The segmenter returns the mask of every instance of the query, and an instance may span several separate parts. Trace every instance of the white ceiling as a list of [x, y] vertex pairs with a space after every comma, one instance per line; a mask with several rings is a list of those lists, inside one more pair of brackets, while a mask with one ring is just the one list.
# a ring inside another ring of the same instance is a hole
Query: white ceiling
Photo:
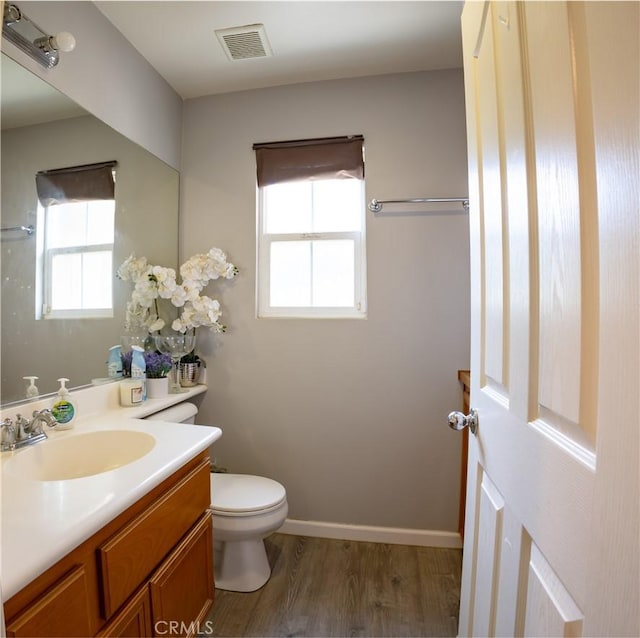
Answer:
[[[313, 1], [309, 0], [271, 1], [218, 0], [112, 1], [94, 0], [98, 8], [184, 99], [219, 93], [314, 81], [402, 72], [462, 67], [460, 27], [461, 1], [359, 1]], [[273, 57], [231, 61], [227, 58], [215, 34], [214, 29], [242, 26], [263, 23], [273, 52]]]

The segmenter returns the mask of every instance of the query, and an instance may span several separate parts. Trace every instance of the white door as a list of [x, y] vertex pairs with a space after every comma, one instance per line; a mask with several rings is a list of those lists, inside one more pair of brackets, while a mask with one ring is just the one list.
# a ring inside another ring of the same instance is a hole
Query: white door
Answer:
[[470, 176], [472, 312], [471, 406], [479, 412], [479, 428], [469, 439], [468, 485], [459, 636], [639, 636], [640, 397], [638, 119], [640, 5], [636, 2], [529, 2], [468, 2], [462, 12]]

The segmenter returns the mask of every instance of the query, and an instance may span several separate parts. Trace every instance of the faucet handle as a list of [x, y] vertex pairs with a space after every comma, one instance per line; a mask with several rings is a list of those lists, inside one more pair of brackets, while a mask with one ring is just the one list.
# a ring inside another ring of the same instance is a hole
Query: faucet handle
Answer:
[[31, 424], [28, 419], [25, 419], [19, 412], [16, 416], [16, 420], [15, 424], [16, 432], [17, 439], [21, 439], [28, 438], [31, 428]]
[[1, 437], [0, 450], [3, 451], [12, 450], [15, 448], [16, 440], [16, 431], [13, 422], [10, 418], [5, 418], [0, 424]]

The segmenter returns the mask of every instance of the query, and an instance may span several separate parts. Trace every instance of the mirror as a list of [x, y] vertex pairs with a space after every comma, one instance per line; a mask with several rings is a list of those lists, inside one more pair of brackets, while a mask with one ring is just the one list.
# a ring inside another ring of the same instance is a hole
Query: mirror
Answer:
[[[1, 228], [33, 225], [36, 230], [32, 235], [19, 231], [3, 231], [1, 238], [2, 287], [1, 292], [1, 373], [0, 402], [4, 404], [25, 399], [28, 382], [22, 378], [34, 374], [40, 395], [54, 392], [58, 389], [57, 377], [69, 377], [69, 387], [79, 387], [107, 377], [107, 349], [121, 341], [126, 304], [131, 292], [130, 284], [116, 279], [115, 271], [131, 253], [147, 257], [150, 263], [177, 268], [178, 248], [179, 175], [177, 171], [106, 125], [2, 53], [0, 71], [2, 80], [1, 145]], [[38, 171], [117, 160], [115, 198], [115, 237], [113, 263], [113, 319], [36, 319], [36, 275], [39, 240], [43, 230], [38, 226], [35, 175]]]

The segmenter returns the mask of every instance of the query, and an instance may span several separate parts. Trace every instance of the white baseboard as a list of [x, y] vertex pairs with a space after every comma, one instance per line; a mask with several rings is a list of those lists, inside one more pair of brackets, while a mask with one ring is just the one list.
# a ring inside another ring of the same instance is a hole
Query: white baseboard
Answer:
[[459, 533], [453, 532], [355, 525], [286, 519], [285, 523], [277, 532], [286, 534], [345, 540], [408, 545], [443, 548], [462, 548], [462, 541]]

